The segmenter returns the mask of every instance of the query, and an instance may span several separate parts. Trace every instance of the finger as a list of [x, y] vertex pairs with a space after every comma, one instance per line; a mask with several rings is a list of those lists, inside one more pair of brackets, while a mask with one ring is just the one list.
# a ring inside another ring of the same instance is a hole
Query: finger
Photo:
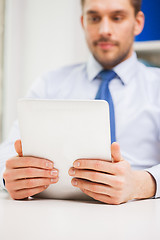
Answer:
[[35, 195], [39, 193], [44, 191], [48, 186], [40, 186], [42, 187], [38, 187], [30, 189], [25, 189], [14, 192], [10, 194], [13, 199], [16, 200], [24, 199]]
[[72, 176], [76, 177], [77, 178], [88, 180], [90, 181], [99, 183], [111, 186], [116, 188], [117, 186], [117, 181], [115, 176], [113, 175], [111, 175], [104, 173], [94, 171], [86, 170], [79, 170], [72, 168], [69, 171], [69, 175]]
[[19, 169], [9, 170], [4, 173], [3, 176], [6, 182], [8, 182], [8, 183], [16, 180], [28, 178], [41, 178], [39, 177], [46, 178], [57, 178], [59, 173], [58, 169], [48, 170], [39, 169], [35, 168], [23, 168]]
[[22, 151], [22, 145], [21, 140], [16, 140], [15, 145], [14, 143], [15, 149], [16, 151], [19, 156], [22, 157], [23, 156]]
[[114, 162], [118, 162], [122, 160], [123, 160], [120, 152], [120, 147], [118, 143], [114, 142], [113, 144], [112, 142], [111, 148], [111, 152], [112, 158]]
[[76, 160], [73, 164], [74, 168], [81, 169], [86, 169], [93, 170], [101, 172], [105, 173], [104, 172], [111, 174], [116, 174], [116, 169], [113, 163], [105, 160], [93, 159], [80, 159]]
[[94, 198], [94, 199], [107, 204], [118, 205], [122, 203], [125, 203], [125, 201], [121, 200], [122, 199], [116, 196], [112, 197], [102, 194], [94, 193], [90, 191], [83, 189], [82, 190], [83, 192], [89, 196], [93, 198]]
[[113, 204], [112, 198], [108, 196], [101, 194], [96, 193], [83, 189], [80, 190], [85, 193], [87, 195], [98, 201], [108, 204]]
[[16, 158], [12, 158], [8, 160], [7, 160], [6, 164], [6, 168], [13, 169], [22, 168], [31, 167], [45, 169], [53, 169], [54, 163], [52, 161], [45, 159], [33, 157], [14, 157]]
[[24, 189], [28, 189], [33, 188], [40, 187], [48, 185], [57, 183], [59, 179], [58, 177], [56, 178], [35, 178], [20, 180], [16, 181], [6, 184], [6, 188], [9, 189], [11, 189], [15, 191]]
[[88, 190], [88, 191], [100, 194], [103, 194], [109, 196], [115, 196], [117, 192], [118, 191], [115, 191], [112, 187], [102, 184], [92, 182], [84, 180], [80, 180], [80, 179], [73, 178], [71, 182], [73, 186], [78, 187], [78, 188]]

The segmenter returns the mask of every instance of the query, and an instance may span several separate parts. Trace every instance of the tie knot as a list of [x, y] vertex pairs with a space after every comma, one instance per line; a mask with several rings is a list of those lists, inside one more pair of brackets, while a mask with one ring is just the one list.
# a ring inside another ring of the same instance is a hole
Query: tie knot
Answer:
[[99, 76], [102, 80], [103, 81], [107, 81], [108, 83], [118, 75], [112, 70], [103, 70], [99, 73], [98, 78]]

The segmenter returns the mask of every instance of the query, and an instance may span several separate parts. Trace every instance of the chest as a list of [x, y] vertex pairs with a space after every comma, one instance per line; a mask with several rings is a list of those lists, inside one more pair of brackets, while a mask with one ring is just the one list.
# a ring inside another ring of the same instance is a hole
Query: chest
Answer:
[[116, 134], [117, 142], [119, 142], [122, 150], [128, 157], [131, 164], [137, 166], [143, 162], [143, 167], [148, 167], [153, 165], [160, 161], [160, 128], [159, 130], [160, 122], [160, 107], [152, 102], [151, 102], [144, 90], [134, 88], [130, 89], [124, 88], [120, 91], [121, 90], [114, 91], [113, 95], [115, 110]]

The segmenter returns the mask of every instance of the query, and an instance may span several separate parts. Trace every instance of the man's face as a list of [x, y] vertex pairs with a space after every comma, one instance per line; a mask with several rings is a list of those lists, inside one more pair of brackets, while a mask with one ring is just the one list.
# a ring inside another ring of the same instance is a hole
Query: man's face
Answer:
[[140, 12], [135, 16], [134, 8], [131, 4], [130, 0], [86, 0], [83, 9], [83, 15], [81, 19], [83, 28], [85, 33], [86, 40], [89, 48], [95, 58], [104, 68], [108, 69], [112, 68], [121, 62], [125, 60], [131, 56], [133, 51], [133, 43], [135, 35], [137, 35], [142, 31], [144, 22], [144, 17], [142, 12]]

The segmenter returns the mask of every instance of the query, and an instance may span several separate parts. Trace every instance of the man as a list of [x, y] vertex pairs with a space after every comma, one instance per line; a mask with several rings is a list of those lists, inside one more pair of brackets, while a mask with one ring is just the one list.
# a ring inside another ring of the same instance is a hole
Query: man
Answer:
[[[99, 74], [105, 70], [111, 70], [116, 73], [109, 85], [110, 93], [112, 97], [114, 105], [116, 129], [116, 141], [111, 146], [112, 162], [105, 161], [102, 159], [93, 160], [81, 159], [75, 160], [72, 167], [69, 170], [69, 175], [73, 176], [72, 185], [81, 189], [84, 193], [101, 202], [112, 204], [119, 204], [132, 199], [142, 199], [160, 196], [160, 164], [160, 128], [159, 124], [160, 110], [160, 99], [159, 95], [160, 87], [160, 83], [157, 69], [148, 68], [137, 61], [136, 55], [133, 51], [133, 47], [134, 37], [142, 32], [144, 24], [144, 15], [140, 10], [141, 4], [141, 0], [82, 0], [82, 9], [83, 13], [81, 20], [87, 43], [92, 55], [88, 63], [64, 68], [57, 71], [48, 73], [36, 82], [27, 97], [55, 99], [63, 98], [67, 99], [71, 98], [80, 99], [94, 99], [102, 85], [103, 79], [99, 78]], [[32, 196], [44, 190], [51, 184], [55, 184], [58, 180], [58, 169], [54, 168], [53, 163], [48, 160], [31, 157], [23, 157], [22, 153], [21, 140], [15, 141], [15, 148], [18, 156], [13, 158], [14, 154], [11, 150], [14, 141], [17, 137], [15, 127], [8, 142], [2, 145], [2, 153], [6, 152], [6, 156], [0, 161], [4, 164], [7, 157], [6, 166], [3, 170], [3, 177], [5, 181], [5, 187], [13, 199], [20, 199]], [[8, 152], [10, 148], [10, 158]]]

